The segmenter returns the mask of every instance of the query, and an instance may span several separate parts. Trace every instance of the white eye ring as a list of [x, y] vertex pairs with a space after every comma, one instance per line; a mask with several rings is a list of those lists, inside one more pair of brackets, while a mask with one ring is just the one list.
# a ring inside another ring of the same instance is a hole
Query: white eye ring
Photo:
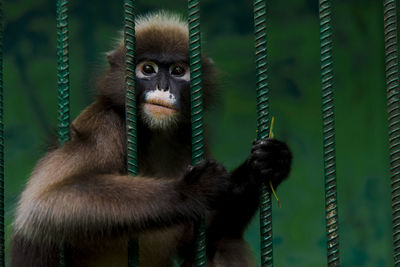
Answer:
[[158, 72], [158, 65], [155, 63], [151, 61], [143, 61], [136, 66], [136, 76], [139, 78], [147, 78], [152, 76]]

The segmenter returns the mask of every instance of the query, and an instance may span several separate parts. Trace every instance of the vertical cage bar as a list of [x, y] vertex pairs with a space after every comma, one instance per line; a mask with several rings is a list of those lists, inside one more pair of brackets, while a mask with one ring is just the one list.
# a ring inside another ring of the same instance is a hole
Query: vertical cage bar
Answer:
[[336, 180], [336, 166], [335, 143], [334, 99], [333, 80], [332, 53], [332, 40], [331, 17], [331, 4], [329, 0], [319, 0], [320, 31], [321, 67], [322, 106], [323, 136], [324, 176], [325, 174], [325, 195], [326, 217], [327, 251], [327, 256], [328, 266], [339, 266], [339, 242], [338, 219], [337, 199]]
[[[69, 71], [69, 59], [68, 14], [68, 0], [57, 0], [56, 8], [57, 16], [57, 52], [58, 74], [57, 72], [58, 84], [57, 88], [58, 90], [58, 145], [60, 147], [70, 139], [70, 113], [69, 92], [70, 88]], [[66, 251], [67, 249], [65, 244], [61, 249], [60, 254], [60, 266], [63, 267], [67, 266]]]
[[[191, 100], [191, 110], [192, 132], [192, 164], [194, 165], [204, 159], [204, 143], [203, 120], [202, 86], [201, 51], [200, 26], [200, 0], [188, 0], [188, 11], [189, 33], [190, 70]], [[206, 266], [206, 249], [205, 226], [204, 218], [199, 224], [196, 230], [196, 247], [195, 266]]]
[[61, 146], [70, 139], [70, 130], [69, 126], [70, 122], [70, 116], [69, 93], [70, 88], [69, 69], [69, 59], [68, 14], [68, 0], [57, 0], [57, 51], [58, 73], [58, 140], [59, 146]]
[[[124, 36], [126, 72], [125, 74], [126, 88], [126, 125], [127, 147], [127, 169], [129, 175], [136, 176], [138, 172], [137, 155], [137, 133], [136, 110], [136, 95], [135, 88], [136, 84], [135, 63], [135, 1], [131, 0], [125, 0], [124, 5]], [[132, 239], [128, 241], [128, 267], [135, 267], [139, 266], [139, 241], [136, 239]]]
[[5, 267], [5, 240], [4, 235], [5, 237], [4, 228], [4, 122], [3, 117], [4, 119], [3, 110], [3, 10], [2, 5], [4, 1], [0, 0], [0, 211], [1, 209], [0, 216], [0, 266]]
[[396, 0], [384, 0], [384, 27], [385, 49], [385, 62], [387, 99], [389, 134], [390, 156], [391, 186], [392, 186], [392, 219], [393, 241], [393, 250], [394, 266], [400, 266], [400, 180], [400, 113], [399, 78], [398, 55], [397, 19], [396, 6]]
[[[257, 139], [259, 140], [266, 139], [269, 134], [270, 121], [269, 106], [269, 91], [268, 74], [267, 51], [267, 40], [266, 19], [267, 15], [266, 6], [266, 0], [254, 0], [254, 19], [255, 41], [255, 54], [257, 93]], [[260, 246], [261, 252], [261, 266], [273, 266], [273, 246], [272, 241], [273, 237], [272, 226], [272, 210], [271, 195], [269, 190], [265, 184], [263, 184], [260, 191], [260, 234], [261, 242]]]

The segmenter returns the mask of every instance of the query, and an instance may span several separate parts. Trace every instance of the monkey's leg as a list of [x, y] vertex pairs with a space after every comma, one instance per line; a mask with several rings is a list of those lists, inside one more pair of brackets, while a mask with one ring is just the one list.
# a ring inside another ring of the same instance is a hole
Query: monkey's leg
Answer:
[[214, 256], [210, 260], [210, 267], [252, 267], [256, 266], [249, 246], [246, 241], [241, 238], [237, 239], [233, 239], [225, 238], [227, 239], [222, 239], [217, 242], [216, 246], [216, 250]]
[[[212, 245], [207, 245], [207, 267], [251, 267], [256, 266], [249, 246], [246, 241], [241, 238], [222, 238], [216, 242]], [[194, 267], [194, 255], [187, 257], [181, 267]]]

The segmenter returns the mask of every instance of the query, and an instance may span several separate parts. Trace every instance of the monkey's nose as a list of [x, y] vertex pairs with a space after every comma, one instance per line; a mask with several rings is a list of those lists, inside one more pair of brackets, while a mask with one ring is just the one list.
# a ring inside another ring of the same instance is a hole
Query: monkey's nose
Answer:
[[157, 85], [157, 90], [164, 91], [168, 91], [169, 89], [169, 85], [168, 84], [162, 85], [164, 86]]

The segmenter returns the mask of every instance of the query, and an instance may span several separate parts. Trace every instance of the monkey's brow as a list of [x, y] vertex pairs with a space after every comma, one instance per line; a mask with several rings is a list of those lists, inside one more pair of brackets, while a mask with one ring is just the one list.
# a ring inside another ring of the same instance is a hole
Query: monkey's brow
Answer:
[[187, 56], [182, 54], [178, 54], [158, 53], [143, 53], [142, 55], [138, 55], [137, 58], [137, 62], [146, 61], [146, 60], [153, 61], [156, 63], [165, 64], [170, 64], [179, 62], [187, 64], [189, 63], [189, 60]]

